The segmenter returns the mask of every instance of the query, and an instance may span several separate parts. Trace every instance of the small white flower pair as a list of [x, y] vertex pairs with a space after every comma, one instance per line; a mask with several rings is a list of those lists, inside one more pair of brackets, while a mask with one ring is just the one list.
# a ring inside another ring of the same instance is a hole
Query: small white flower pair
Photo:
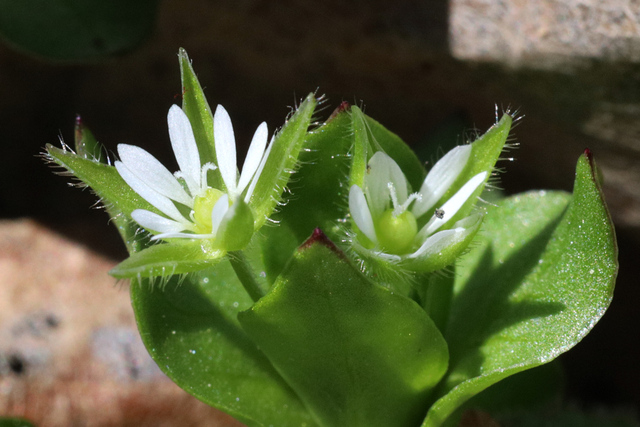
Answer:
[[[431, 168], [418, 192], [410, 194], [409, 185], [402, 171], [396, 162], [383, 152], [376, 152], [369, 161], [363, 187], [352, 185], [349, 195], [349, 208], [353, 222], [357, 228], [354, 243], [356, 251], [367, 257], [406, 266], [410, 270], [425, 271], [441, 268], [448, 263], [452, 249], [470, 240], [480, 226], [481, 215], [472, 214], [441, 230], [458, 212], [485, 181], [489, 173], [481, 172], [471, 178], [440, 206], [436, 206], [462, 173], [471, 155], [472, 145], [455, 147]], [[444, 262], [438, 262], [438, 258], [442, 258]]]
[[[219, 240], [229, 226], [239, 226], [233, 221], [238, 215], [245, 215], [243, 225], [251, 224], [251, 230], [236, 230], [250, 236], [253, 232], [253, 218], [246, 218], [251, 212], [247, 207], [272, 146], [267, 149], [268, 132], [266, 123], [260, 124], [253, 137], [239, 179], [236, 163], [236, 150], [234, 133], [229, 115], [221, 105], [217, 107], [214, 117], [214, 139], [218, 166], [212, 163], [202, 163], [192, 128], [187, 116], [179, 106], [173, 104], [168, 113], [168, 126], [172, 148], [180, 170], [173, 174], [154, 157], [142, 148], [124, 144], [118, 144], [118, 153], [121, 160], [115, 162], [115, 167], [126, 183], [138, 194], [164, 215], [141, 209], [135, 209], [130, 216], [144, 228], [156, 233], [151, 240], [174, 238], [205, 239]], [[210, 187], [208, 183], [208, 172], [218, 169], [226, 188], [220, 189]]]

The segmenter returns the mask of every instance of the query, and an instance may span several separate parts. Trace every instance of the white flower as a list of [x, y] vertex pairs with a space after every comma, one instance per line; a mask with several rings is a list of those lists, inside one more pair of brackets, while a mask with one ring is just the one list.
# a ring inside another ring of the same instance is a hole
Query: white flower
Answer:
[[364, 181], [364, 188], [353, 184], [349, 194], [349, 209], [357, 230], [356, 251], [390, 262], [403, 264], [414, 270], [429, 270], [439, 263], [430, 258], [441, 256], [445, 250], [464, 241], [478, 230], [481, 217], [475, 214], [462, 219], [446, 229], [441, 230], [485, 181], [488, 172], [480, 173], [472, 177], [452, 196], [440, 206], [435, 206], [454, 183], [465, 167], [471, 153], [471, 145], [463, 145], [451, 150], [431, 169], [418, 192], [410, 193], [409, 184], [397, 163], [383, 152], [376, 152], [370, 159]]
[[[236, 164], [236, 150], [234, 133], [229, 115], [221, 105], [217, 107], [214, 117], [214, 138], [218, 166], [211, 163], [202, 164], [198, 149], [189, 119], [180, 107], [173, 105], [168, 112], [168, 126], [172, 148], [180, 170], [173, 174], [154, 157], [142, 148], [124, 144], [118, 144], [118, 153], [121, 160], [115, 162], [115, 167], [123, 179], [135, 192], [160, 211], [163, 215], [142, 209], [135, 209], [130, 216], [143, 227], [156, 233], [151, 239], [181, 238], [216, 239], [223, 235], [225, 227], [238, 216], [240, 210], [246, 217], [246, 205], [250, 199], [269, 152], [266, 148], [268, 133], [266, 123], [260, 124], [253, 137], [239, 179]], [[218, 169], [226, 188], [220, 189], [210, 187], [208, 183], [208, 172]], [[253, 231], [253, 219], [251, 218], [251, 230], [238, 230], [238, 232], [251, 235]], [[247, 224], [247, 218], [242, 222]]]

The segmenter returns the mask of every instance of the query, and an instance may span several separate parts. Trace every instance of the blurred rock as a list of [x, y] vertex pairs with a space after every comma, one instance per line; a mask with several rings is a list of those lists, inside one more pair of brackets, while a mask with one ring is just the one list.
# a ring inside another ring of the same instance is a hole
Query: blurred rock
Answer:
[[640, 3], [630, 1], [562, 0], [511, 1], [505, 0], [450, 0], [450, 45], [453, 56], [460, 59], [475, 61], [495, 61], [515, 66], [544, 67], [557, 68], [558, 64], [574, 64], [585, 58], [597, 58], [610, 61], [640, 62]]
[[7, 416], [20, 416], [30, 419], [39, 427], [70, 426], [242, 426], [230, 417], [198, 401], [179, 388], [161, 373], [144, 348], [137, 332], [126, 286], [117, 283], [106, 273], [115, 263], [94, 254], [84, 247], [56, 235], [31, 220], [0, 221], [0, 414]]

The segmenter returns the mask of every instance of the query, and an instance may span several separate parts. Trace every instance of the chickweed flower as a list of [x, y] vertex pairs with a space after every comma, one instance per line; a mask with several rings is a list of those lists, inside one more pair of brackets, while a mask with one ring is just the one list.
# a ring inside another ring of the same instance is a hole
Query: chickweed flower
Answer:
[[471, 178], [446, 200], [441, 200], [464, 169], [471, 154], [471, 144], [454, 148], [437, 162], [427, 175], [419, 191], [412, 193], [406, 178], [397, 163], [382, 151], [376, 152], [369, 161], [363, 187], [352, 185], [349, 195], [349, 208], [355, 229], [354, 248], [362, 257], [399, 265], [414, 271], [431, 271], [445, 266], [453, 260], [452, 255], [458, 253], [477, 232], [483, 217], [479, 214], [472, 214], [453, 223], [450, 222], [458, 212], [485, 181], [489, 173], [481, 172]]
[[[227, 250], [237, 250], [245, 247], [254, 232], [254, 221], [252, 212], [248, 204], [269, 153], [267, 146], [268, 131], [266, 123], [260, 124], [254, 135], [239, 177], [237, 172], [235, 139], [230, 117], [222, 106], [217, 107], [214, 117], [214, 139], [218, 165], [209, 162], [202, 164], [193, 131], [187, 116], [179, 106], [173, 105], [168, 112], [168, 126], [172, 148], [180, 170], [173, 174], [154, 157], [142, 148], [124, 144], [118, 144], [118, 153], [121, 160], [114, 163], [118, 173], [133, 190], [158, 210], [161, 214], [142, 209], [135, 209], [130, 216], [144, 228], [155, 233], [151, 240], [179, 238], [212, 240], [214, 246]], [[224, 183], [224, 188], [214, 188], [209, 185], [208, 174], [217, 168]]]

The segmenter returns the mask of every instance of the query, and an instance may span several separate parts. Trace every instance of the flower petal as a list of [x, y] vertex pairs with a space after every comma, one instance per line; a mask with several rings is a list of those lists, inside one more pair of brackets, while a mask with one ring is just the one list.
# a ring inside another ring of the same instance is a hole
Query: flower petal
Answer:
[[120, 161], [116, 161], [115, 166], [119, 174], [132, 189], [152, 205], [172, 219], [186, 225], [190, 222], [184, 218], [170, 199], [150, 187], [146, 182], [135, 175], [127, 165]]
[[363, 232], [368, 239], [375, 244], [377, 241], [374, 224], [365, 196], [361, 188], [357, 185], [353, 185], [350, 190], [349, 197], [349, 210], [354, 221], [359, 230]]
[[239, 181], [237, 190], [238, 194], [241, 194], [250, 181], [260, 164], [264, 155], [268, 136], [268, 130], [266, 122], [262, 122], [258, 127], [254, 135], [245, 159]]
[[144, 228], [149, 230], [164, 233], [185, 231], [185, 225], [181, 223], [164, 217], [152, 212], [142, 209], [136, 209], [131, 214], [132, 219]]
[[163, 234], [154, 235], [150, 240], [155, 240], [173, 238], [179, 238], [200, 239], [212, 239], [216, 236], [212, 234], [197, 234], [193, 233], [173, 232], [161, 233]]
[[193, 206], [193, 199], [186, 192], [182, 186], [170, 171], [165, 167], [153, 156], [145, 150], [136, 146], [124, 144], [119, 144], [117, 148], [121, 160], [136, 177], [144, 182], [155, 191], [169, 198], [192, 208]]
[[404, 257], [400, 264], [404, 267], [412, 270], [425, 272], [437, 270], [445, 267], [453, 263], [460, 254], [470, 243], [480, 228], [482, 223], [483, 215], [475, 214], [456, 222], [452, 228], [438, 232], [427, 238], [420, 247], [420, 248], [410, 255]]
[[206, 187], [206, 183], [201, 182], [201, 163], [197, 146], [191, 125], [188, 118], [182, 109], [174, 104], [170, 109], [167, 116], [170, 137], [172, 148], [182, 175], [193, 197], [201, 194]]
[[244, 199], [245, 203], [249, 203], [254, 190], [261, 175], [270, 154], [272, 148], [274, 144], [275, 135], [273, 135], [265, 152], [258, 168], [252, 179]]
[[217, 161], [219, 169], [228, 193], [234, 196], [236, 195], [237, 179], [236, 147], [234, 133], [230, 118], [226, 110], [219, 104], [214, 115], [214, 137]]
[[481, 184], [483, 183], [488, 173], [485, 171], [476, 175], [464, 184], [457, 193], [453, 196], [443, 205], [439, 209], [445, 213], [440, 217], [434, 215], [418, 234], [418, 239], [424, 239], [433, 233], [452, 218]]
[[422, 199], [416, 201], [412, 209], [412, 213], [417, 217], [421, 216], [426, 212], [433, 208], [455, 181], [465, 167], [471, 154], [472, 149], [471, 145], [458, 146], [451, 150], [434, 165], [427, 175], [420, 189], [419, 193], [422, 195]]
[[216, 235], [219, 227], [225, 215], [229, 209], [229, 194], [223, 194], [218, 200], [215, 204], [213, 208], [211, 213], [212, 223], [212, 235]]
[[378, 218], [386, 210], [389, 205], [390, 199], [390, 192], [388, 184], [392, 183], [396, 191], [398, 202], [400, 205], [407, 199], [408, 189], [408, 183], [402, 171], [395, 161], [384, 152], [378, 151], [373, 155], [368, 164], [368, 171], [365, 177], [365, 191], [370, 210], [373, 218]]

